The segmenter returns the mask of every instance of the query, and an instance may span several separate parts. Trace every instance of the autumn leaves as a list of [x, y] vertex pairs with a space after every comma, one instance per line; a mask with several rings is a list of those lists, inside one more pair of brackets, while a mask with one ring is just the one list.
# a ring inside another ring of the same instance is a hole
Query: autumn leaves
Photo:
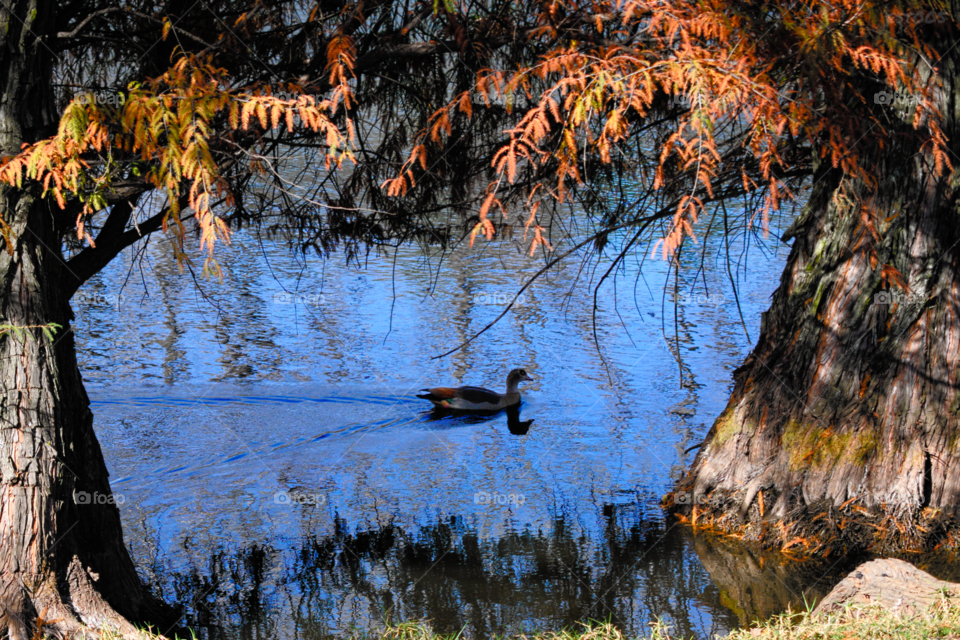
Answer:
[[[448, 145], [466, 143], [456, 124], [476, 118], [476, 109], [502, 109], [502, 143], [487, 158], [487, 186], [480, 189], [477, 217], [468, 231], [471, 244], [479, 236], [494, 238], [498, 220], [510, 220], [510, 207], [520, 208], [530, 252], [551, 249], [537, 215], [544, 201], [564, 201], [586, 180], [584, 168], [589, 161], [611, 164], [628, 156], [627, 143], [636, 136], [651, 136], [652, 170], [647, 188], [664, 194], [667, 209], [652, 214], [665, 223], [656, 249], [669, 256], [690, 236], [709, 203], [738, 194], [764, 194], [757, 214], [764, 220], [792, 194], [785, 176], [794, 168], [798, 146], [806, 148], [849, 175], [870, 180], [857, 152], [858, 140], [887, 135], [884, 124], [869, 108], [878, 88], [917, 94], [913, 120], [940, 171], [949, 167], [933, 97], [934, 87], [909, 70], [905, 47], [934, 59], [919, 30], [938, 26], [898, 19], [913, 9], [911, 3], [876, 5], [855, 1], [758, 3], [711, 0], [694, 4], [664, 0], [598, 1], [529, 3], [539, 25], [516, 35], [511, 47], [524, 52], [475, 71], [470, 86], [440, 105], [405, 145], [406, 161], [380, 186], [390, 198], [404, 198], [433, 171]], [[161, 77], [130, 86], [120, 102], [75, 99], [64, 111], [56, 137], [31, 145], [0, 166], [0, 181], [21, 187], [24, 177], [35, 181], [64, 208], [71, 197], [83, 201], [75, 220], [78, 238], [95, 241], [84, 229], [90, 217], [116, 201], [113, 185], [136, 178], [144, 189], [163, 192], [168, 212], [164, 223], [183, 243], [185, 206], [199, 225], [201, 246], [209, 251], [229, 233], [217, 210], [234, 202], [225, 171], [270, 172], [261, 150], [268, 131], [309, 137], [312, 144], [325, 146], [324, 167], [328, 172], [356, 160], [355, 116], [365, 105], [356, 95], [358, 40], [352, 31], [339, 27], [322, 36], [324, 98], [318, 98], [299, 83], [263, 82], [238, 88], [206, 55], [181, 55]], [[505, 45], [483, 40], [467, 15], [455, 17], [457, 42], [464, 45], [449, 55]], [[525, 196], [504, 195], [506, 185], [521, 185]], [[359, 4], [349, 18], [356, 27], [365, 19]]]

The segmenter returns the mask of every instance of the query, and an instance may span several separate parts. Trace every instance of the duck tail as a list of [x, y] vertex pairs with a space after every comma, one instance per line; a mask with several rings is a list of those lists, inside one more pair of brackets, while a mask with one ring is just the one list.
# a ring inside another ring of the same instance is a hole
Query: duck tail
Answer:
[[417, 394], [417, 398], [425, 399], [435, 403], [452, 399], [456, 396], [457, 390], [455, 389], [444, 387], [434, 387], [436, 388], [421, 389], [419, 394]]

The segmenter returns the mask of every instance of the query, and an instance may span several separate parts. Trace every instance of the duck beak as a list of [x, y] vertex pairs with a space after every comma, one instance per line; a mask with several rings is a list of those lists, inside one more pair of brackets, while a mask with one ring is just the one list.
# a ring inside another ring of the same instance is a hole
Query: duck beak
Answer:
[[534, 379], [528, 374], [526, 374], [524, 380], [527, 381], [533, 381]]

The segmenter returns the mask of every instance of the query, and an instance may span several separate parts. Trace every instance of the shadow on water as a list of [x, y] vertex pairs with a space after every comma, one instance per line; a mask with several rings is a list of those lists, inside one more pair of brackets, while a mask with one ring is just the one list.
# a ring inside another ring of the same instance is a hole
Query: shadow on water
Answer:
[[354, 531], [340, 518], [330, 536], [308, 537], [285, 551], [259, 545], [213, 554], [206, 567], [168, 577], [174, 600], [191, 604], [184, 623], [205, 638], [268, 637], [326, 638], [371, 630], [386, 622], [429, 620], [435, 632], [478, 638], [573, 627], [592, 620], [610, 620], [629, 634], [643, 635], [656, 617], [667, 621], [679, 637], [712, 637], [758, 618], [822, 597], [841, 576], [820, 563], [798, 565], [774, 554], [764, 555], [726, 541], [703, 537], [692, 538], [679, 525], [661, 522], [628, 522], [621, 504], [602, 506], [606, 526], [599, 541], [576, 533], [577, 526], [560, 516], [545, 530], [510, 531], [493, 539], [456, 516], [410, 530], [391, 523], [376, 530]]
[[526, 435], [535, 419], [520, 421], [522, 404], [502, 410], [485, 412], [469, 411], [471, 412], [448, 409], [436, 408], [430, 411], [427, 418], [428, 421], [445, 421], [451, 424], [478, 424], [486, 422], [493, 418], [502, 414], [506, 415], [509, 433], [516, 435]]
[[801, 561], [773, 551], [765, 550], [713, 535], [701, 533], [691, 537], [694, 549], [703, 566], [720, 592], [722, 604], [735, 614], [741, 626], [751, 625], [787, 610], [800, 611], [822, 599], [862, 558], [851, 556], [820, 561], [810, 560]]

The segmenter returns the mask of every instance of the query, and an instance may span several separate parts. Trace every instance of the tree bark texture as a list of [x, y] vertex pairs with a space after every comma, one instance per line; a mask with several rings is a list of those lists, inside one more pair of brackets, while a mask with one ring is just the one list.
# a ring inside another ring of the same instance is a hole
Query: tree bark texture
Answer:
[[[735, 384], [729, 404], [710, 430], [692, 466], [667, 499], [669, 506], [689, 522], [788, 550], [810, 553], [832, 549], [926, 549], [958, 546], [957, 511], [960, 501], [960, 236], [957, 170], [936, 177], [932, 155], [911, 136], [912, 110], [896, 116], [887, 105], [864, 105], [865, 114], [892, 119], [893, 140], [883, 148], [863, 148], [861, 159], [879, 181], [873, 196], [863, 183], [827, 166], [818, 171], [807, 206], [786, 236], [795, 240], [770, 310], [762, 315], [760, 341], [734, 376]], [[955, 168], [960, 169], [957, 86], [958, 55], [953, 42], [939, 50], [950, 52], [937, 63], [943, 82], [936, 95]], [[901, 274], [904, 286], [898, 286], [890, 266]], [[881, 214], [867, 219], [866, 208]]]
[[[129, 620], [142, 621], [148, 613], [143, 588], [123, 542], [119, 513], [109, 483], [103, 456], [93, 430], [92, 414], [77, 363], [69, 303], [72, 290], [61, 251], [63, 215], [52, 201], [41, 199], [40, 188], [25, 185], [23, 189], [0, 187], [0, 215], [11, 227], [10, 241], [0, 250], [0, 324], [7, 327], [0, 334], [0, 537], [0, 630], [16, 640], [29, 638], [36, 630], [38, 619], [45, 621], [43, 632], [61, 636], [108, 628], [128, 636], [138, 633]], [[24, 142], [32, 142], [55, 133], [57, 120], [52, 97], [52, 53], [41, 40], [53, 27], [55, 4], [47, 0], [10, 0], [0, 7], [0, 155], [14, 155]], [[61, 327], [51, 339], [38, 327], [53, 323]]]

